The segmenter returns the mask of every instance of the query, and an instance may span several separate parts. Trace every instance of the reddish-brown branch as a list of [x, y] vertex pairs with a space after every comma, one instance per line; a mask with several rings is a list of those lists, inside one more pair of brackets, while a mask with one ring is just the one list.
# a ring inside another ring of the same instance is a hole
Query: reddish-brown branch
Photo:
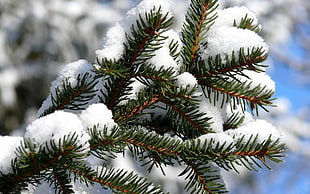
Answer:
[[135, 75], [131, 75], [127, 76], [127, 78], [142, 77], [152, 79], [158, 80], [166, 82], [170, 80], [169, 79], [163, 78], [159, 76], [146, 75], [140, 74], [141, 75], [137, 74]]
[[73, 93], [70, 98], [69, 98], [62, 104], [57, 107], [56, 110], [60, 110], [64, 109], [65, 106], [76, 97], [80, 95], [82, 93], [87, 89], [87, 86], [82, 87], [80, 90], [79, 90]]
[[[131, 58], [130, 59], [127, 65], [128, 67], [132, 67], [133, 64], [142, 51], [146, 44], [150, 39], [152, 37], [157, 34], [157, 29], [160, 25], [162, 22], [163, 18], [159, 18], [156, 24], [150, 29], [145, 29], [145, 31], [148, 35], [143, 39], [138, 48]], [[116, 86], [116, 90], [113, 95], [107, 107], [111, 110], [112, 110], [115, 105], [115, 103], [119, 97], [120, 93], [124, 86], [126, 79], [129, 79], [127, 78], [122, 78], [119, 82], [118, 86]]]
[[112, 110], [112, 109], [115, 105], [115, 103], [117, 100], [119, 96], [121, 91], [123, 88], [125, 84], [126, 79], [125, 78], [121, 78], [119, 82], [118, 86], [116, 86], [116, 90], [114, 91], [113, 96], [112, 95], [110, 102], [109, 100], [108, 106], [107, 104], [108, 109]]
[[34, 159], [33, 152], [31, 152], [30, 151], [29, 156], [33, 163], [36, 169], [37, 168], [38, 170], [39, 166], [36, 160]]
[[[126, 193], [130, 193], [135, 194], [130, 191], [131, 190], [123, 189], [122, 187], [113, 185], [113, 183], [98, 178], [93, 176], [89, 176], [84, 173], [78, 171], [74, 169], [70, 169], [71, 172], [77, 174], [77, 175], [82, 176], [88, 179], [93, 182], [96, 182], [102, 185], [104, 185], [121, 192]], [[68, 165], [64, 164], [65, 167], [68, 167]]]
[[207, 193], [212, 194], [212, 193], [208, 186], [207, 185], [207, 184], [204, 179], [203, 179], [201, 175], [191, 161], [186, 161], [187, 164], [191, 167], [198, 178], [198, 179], [203, 186], [205, 191], [207, 191]]
[[68, 193], [66, 192], [65, 191], [65, 185], [61, 183], [63, 182], [61, 181], [58, 174], [53, 171], [54, 172], [52, 172], [54, 177], [59, 184], [59, 186], [60, 186], [63, 193]]
[[268, 148], [262, 151], [260, 150], [246, 151], [238, 151], [234, 153], [232, 153], [232, 155], [247, 156], [257, 156], [262, 157], [269, 154], [269, 152]]
[[123, 141], [126, 142], [136, 146], [145, 148], [151, 150], [166, 154], [173, 155], [177, 156], [181, 154], [180, 152], [172, 150], [169, 150], [165, 148], [159, 148], [155, 146], [149, 145], [144, 144], [146, 143], [136, 141], [131, 139], [127, 139]]
[[200, 38], [199, 36], [202, 30], [203, 24], [205, 20], [206, 14], [207, 16], [207, 11], [211, 4], [210, 3], [206, 3], [204, 6], [202, 15], [200, 17], [199, 22], [197, 27], [197, 31], [196, 31], [194, 43], [191, 55], [191, 61], [189, 65], [190, 69], [194, 62], [194, 58], [195, 59], [199, 44]]
[[31, 159], [34, 163], [35, 169], [31, 171], [26, 172], [17, 177], [12, 179], [12, 180], [8, 182], [13, 184], [21, 181], [26, 178], [34, 175], [38, 173], [43, 170], [47, 169], [48, 167], [54, 163], [62, 156], [66, 156], [70, 154], [70, 151], [67, 150], [71, 150], [72, 150], [72, 146], [71, 146], [64, 150], [66, 150], [66, 151], [59, 150], [59, 154], [58, 154], [53, 158], [49, 161], [44, 164], [45, 165], [39, 166], [38, 163], [34, 160], [33, 155], [32, 151], [30, 154]]
[[261, 98], [261, 96], [254, 97], [250, 97], [248, 96], [242, 95], [234, 91], [226, 91], [225, 88], [219, 88], [217, 85], [213, 84], [206, 83], [202, 80], [198, 80], [198, 83], [201, 84], [211, 87], [216, 90], [229, 95], [241, 98], [252, 102], [252, 103], [259, 104], [271, 104], [271, 102], [266, 100], [259, 99], [257, 98]]
[[158, 94], [154, 96], [151, 100], [147, 101], [146, 100], [143, 104], [142, 102], [142, 105], [138, 105], [131, 111], [129, 115], [127, 115], [125, 119], [128, 119], [135, 115], [139, 113], [146, 108], [160, 100], [161, 96]]
[[142, 51], [145, 46], [145, 45], [150, 38], [157, 34], [158, 34], [156, 30], [157, 30], [157, 28], [161, 25], [163, 18], [159, 18], [157, 22], [155, 24], [151, 29], [146, 29], [144, 30], [148, 35], [143, 39], [138, 48], [130, 60], [129, 59], [128, 67], [131, 67], [136, 60], [139, 55]]
[[[145, 148], [151, 150], [166, 154], [172, 155], [176, 155], [175, 156], [182, 154], [180, 152], [172, 150], [169, 150], [165, 148], [160, 148], [155, 146], [144, 144], [146, 143], [135, 141], [137, 140], [129, 139], [125, 139], [120, 141], [123, 141], [121, 142], [129, 143], [136, 146]], [[99, 144], [91, 145], [90, 148], [93, 149], [99, 146], [104, 145], [112, 144], [116, 141], [110, 140], [102, 140]]]
[[251, 70], [255, 70], [256, 69], [253, 65], [253, 64], [263, 60], [264, 58], [263, 56], [259, 56], [251, 60], [246, 57], [245, 63], [242, 63], [238, 65], [225, 68], [218, 71], [213, 71], [215, 72], [208, 73], [201, 75], [195, 75], [196, 78], [204, 78], [213, 76], [218, 74], [222, 74], [242, 67], [246, 67]]
[[102, 145], [109, 145], [114, 143], [115, 141], [111, 139], [109, 140], [101, 140], [100, 143], [92, 145], [90, 145], [90, 148], [91, 150]]
[[180, 116], [184, 118], [192, 125], [199, 130], [202, 134], [206, 134], [206, 131], [199, 125], [187, 116], [185, 113], [175, 106], [171, 105], [168, 100], [160, 100], [165, 103], [176, 111], [177, 111]]

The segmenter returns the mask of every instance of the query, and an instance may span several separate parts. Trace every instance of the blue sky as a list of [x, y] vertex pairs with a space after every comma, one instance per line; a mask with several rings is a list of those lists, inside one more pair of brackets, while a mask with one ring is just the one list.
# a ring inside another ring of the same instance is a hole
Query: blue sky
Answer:
[[269, 73], [273, 80], [275, 81], [276, 85], [276, 92], [275, 96], [278, 97], [285, 97], [291, 100], [292, 106], [293, 111], [297, 111], [307, 105], [310, 106], [310, 91], [308, 87], [307, 89], [307, 86], [299, 84], [297, 79], [296, 81], [296, 76], [297, 72], [293, 72], [288, 68], [282, 65], [276, 64], [274, 65], [276, 66], [273, 71]]
[[[288, 156], [283, 159], [287, 162], [281, 164], [277, 164], [277, 170], [274, 171], [273, 180], [271, 181], [265, 178], [264, 179], [265, 174], [270, 172], [263, 171], [263, 173], [256, 175], [259, 177], [258, 181], [260, 186], [265, 187], [263, 193], [283, 194], [298, 193], [303, 194], [310, 193], [310, 180], [309, 175], [310, 171], [309, 166], [310, 168], [307, 158], [303, 158], [299, 155], [288, 152]], [[285, 97], [291, 101], [292, 115], [303, 109], [307, 106], [310, 107], [310, 78], [306, 76], [297, 71], [291, 69], [275, 60], [274, 61], [274, 66], [272, 70], [268, 73], [276, 83], [276, 92], [275, 97]], [[308, 54], [298, 46], [298, 45], [296, 40], [294, 36], [291, 41], [283, 48], [283, 51], [293, 52], [291, 53], [287, 53], [301, 58]], [[300, 83], [300, 79], [302, 76], [305, 76], [304, 78], [308, 79], [308, 85]], [[310, 119], [310, 116], [308, 115], [307, 119]]]
[[[275, 97], [285, 97], [291, 100], [292, 106], [293, 111], [297, 111], [306, 106], [310, 107], [310, 79], [307, 75], [303, 75], [302, 73], [287, 67], [287, 66], [276, 60], [271, 56], [272, 60], [273, 60], [274, 66], [269, 73], [272, 78], [276, 83], [276, 92]], [[289, 56], [294, 56], [294, 58], [301, 60], [306, 57], [309, 58], [309, 53], [303, 49], [300, 45], [298, 41], [298, 37], [295, 35], [293, 35], [290, 41], [285, 45], [281, 45], [282, 54]], [[308, 85], [302, 83], [302, 79], [308, 79]]]

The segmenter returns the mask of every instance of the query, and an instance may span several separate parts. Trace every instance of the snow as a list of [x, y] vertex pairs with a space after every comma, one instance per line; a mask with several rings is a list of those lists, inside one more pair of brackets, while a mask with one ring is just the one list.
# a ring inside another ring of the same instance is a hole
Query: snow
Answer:
[[117, 125], [114, 121], [112, 117], [113, 117], [111, 110], [108, 109], [105, 104], [99, 103], [95, 104], [93, 104], [89, 106], [86, 110], [83, 110], [79, 116], [82, 122], [83, 126], [86, 131], [96, 125], [98, 128], [96, 129], [103, 129], [103, 127], [107, 127], [108, 129], [108, 135], [109, 133], [109, 132], [113, 127]]
[[268, 46], [261, 37], [254, 32], [246, 29], [242, 29], [234, 27], [221, 26], [216, 28], [209, 31], [206, 40], [207, 44], [207, 48], [201, 50], [201, 55], [204, 59], [208, 59], [210, 57], [214, 57], [219, 54], [220, 54], [223, 60], [227, 56], [232, 57], [232, 53], [234, 50], [234, 55], [238, 58], [240, 48], [244, 48], [244, 51], [254, 48], [263, 48], [267, 53], [268, 49]]
[[224, 124], [223, 118], [223, 114], [222, 116], [223, 109], [210, 103], [208, 99], [204, 99], [206, 98], [203, 96], [202, 97], [201, 102], [199, 105], [199, 110], [206, 113], [207, 115], [207, 117], [212, 118], [207, 122], [211, 123], [210, 126], [214, 132], [223, 132], [223, 122]]
[[176, 85], [177, 85], [184, 89], [187, 88], [190, 90], [198, 87], [198, 83], [196, 79], [193, 75], [188, 72], [185, 72], [177, 76], [176, 81]]
[[302, 23], [308, 20], [307, 13], [308, 13], [306, 4], [308, 3], [308, 0], [293, 1], [291, 0], [280, 1], [260, 0], [254, 0], [250, 1], [246, 0], [232, 0], [228, 1], [226, 0], [221, 2], [221, 4], [238, 5], [244, 5], [255, 12], [255, 14], [262, 24], [263, 28], [262, 33], [267, 42], [274, 46], [284, 43], [288, 41], [296, 23]]
[[164, 16], [167, 12], [168, 13], [168, 17], [171, 17], [172, 16], [170, 10], [171, 2], [168, 0], [142, 0], [138, 5], [127, 12], [127, 14], [126, 18], [124, 22], [124, 25], [126, 29], [126, 32], [131, 35], [130, 31], [132, 31], [130, 29], [132, 25], [136, 26], [136, 20], [140, 19], [139, 18], [139, 15], [141, 15], [141, 17], [145, 19], [145, 13], [148, 12], [154, 8], [157, 10], [160, 8]]
[[20, 80], [19, 78], [19, 74], [16, 69], [12, 68], [2, 68], [0, 63], [0, 90], [1, 98], [0, 96], [1, 101], [4, 105], [8, 107], [12, 107], [16, 102], [16, 97], [15, 88], [17, 84], [18, 84]]
[[255, 48], [263, 48], [263, 50], [268, 51], [268, 47], [264, 40], [256, 33], [250, 30], [233, 27], [234, 20], [239, 24], [242, 18], [244, 18], [247, 14], [247, 17], [253, 19], [253, 25], [257, 25], [258, 23], [257, 19], [254, 12], [243, 6], [241, 7], [233, 7], [218, 11], [218, 16], [215, 21], [215, 22], [208, 31], [206, 37], [207, 48], [201, 48], [201, 54], [203, 58], [207, 59], [210, 57], [214, 57], [219, 54], [221, 55], [223, 60], [227, 56], [232, 57], [232, 52], [234, 51], [237, 58], [239, 53], [240, 48], [244, 48], [244, 50]]
[[249, 140], [251, 138], [252, 138], [252, 142], [256, 136], [257, 135], [258, 135], [256, 144], [259, 144], [264, 142], [268, 140], [269, 136], [272, 142], [274, 142], [279, 139], [281, 143], [282, 142], [283, 142], [282, 134], [276, 128], [276, 127], [264, 120], [258, 119], [251, 122], [249, 122], [243, 125], [236, 129], [227, 130], [226, 133], [231, 136], [237, 141], [241, 140], [243, 136], [244, 137], [242, 141], [245, 145]]
[[[85, 60], [81, 59], [79, 60], [65, 65], [58, 75], [58, 77], [52, 83], [50, 89], [50, 94], [44, 102], [38, 111], [37, 116], [39, 117], [45, 110], [51, 106], [52, 106], [52, 102], [51, 97], [55, 97], [56, 95], [55, 89], [58, 87], [61, 92], [63, 89], [63, 81], [67, 80], [70, 84], [72, 88], [76, 87], [78, 82], [78, 78], [79, 74], [81, 79], [85, 73], [88, 73], [92, 75], [93, 66]], [[91, 81], [92, 78], [85, 81]]]
[[173, 58], [170, 54], [169, 48], [165, 46], [163, 46], [163, 47], [159, 49], [154, 52], [155, 56], [153, 56], [150, 60], [150, 61], [156, 68], [158, 71], [160, 68], [160, 67], [164, 66], [165, 68], [166, 69], [170, 67], [174, 67], [172, 68], [177, 69], [177, 64]]
[[73, 88], [74, 87], [77, 85], [77, 79], [79, 74], [91, 73], [91, 71], [93, 68], [93, 66], [85, 60], [81, 59], [80, 60], [70, 63], [66, 65], [65, 66], [58, 75], [57, 79], [56, 80], [52, 82], [51, 91], [52, 93], [56, 87], [60, 87], [60, 89], [62, 89], [61, 86], [63, 81], [67, 79]]
[[221, 10], [220, 9], [217, 13], [217, 17], [218, 16], [215, 23], [212, 26], [212, 28], [216, 28], [222, 26], [233, 27], [234, 19], [238, 25], [239, 24], [240, 24], [242, 17], [243, 19], [246, 15], [248, 19], [249, 18], [253, 19], [253, 25], [257, 25], [258, 23], [255, 13], [246, 7], [244, 6], [239, 7], [235, 6], [237, 7], [232, 7]]
[[273, 114], [275, 113], [279, 115], [283, 115], [288, 114], [291, 109], [292, 105], [291, 101], [288, 99], [284, 97], [278, 97], [275, 102], [276, 107], [277, 106], [275, 109], [274, 108], [272, 112]]
[[117, 23], [117, 24], [109, 29], [106, 35], [106, 38], [103, 40], [102, 49], [100, 49], [96, 50], [96, 54], [100, 62], [103, 58], [110, 60], [114, 59], [117, 60], [119, 60], [120, 59], [124, 51], [124, 44], [126, 41], [124, 27], [119, 23]]
[[198, 138], [201, 142], [200, 146], [201, 145], [202, 147], [205, 141], [207, 141], [209, 146], [210, 144], [214, 150], [216, 147], [221, 148], [223, 145], [223, 149], [227, 149], [229, 146], [234, 145], [234, 139], [230, 136], [223, 132], [219, 132], [217, 133], [209, 133], [201, 136], [195, 139], [198, 140]]
[[57, 143], [55, 144], [58, 145], [58, 141], [65, 136], [72, 135], [75, 133], [78, 135], [78, 145], [83, 145], [86, 149], [83, 151], [87, 152], [89, 149], [89, 145], [88, 140], [89, 142], [90, 137], [87, 132], [83, 129], [83, 125], [81, 121], [78, 116], [72, 113], [61, 111], [55, 111], [55, 112], [43, 117], [37, 119], [28, 126], [26, 130], [25, 137], [33, 140], [36, 144], [49, 147], [51, 145], [49, 143], [45, 144], [43, 143], [53, 140]]
[[271, 91], [275, 92], [275, 82], [270, 78], [271, 77], [264, 72], [262, 72], [258, 73], [253, 71], [248, 70], [244, 70], [243, 73], [247, 76], [250, 78], [244, 77], [246, 76], [237, 75], [234, 77], [242, 82], [242, 83], [247, 81], [247, 80], [251, 82], [251, 87], [249, 87], [250, 90], [260, 85], [261, 87], [265, 87], [265, 90], [266, 92], [271, 90]]
[[[100, 62], [103, 58], [119, 60], [122, 55], [124, 51], [124, 44], [126, 41], [126, 34], [131, 36], [131, 27], [134, 26], [136, 27], [136, 20], [139, 20], [139, 15], [145, 19], [145, 13], [151, 11], [155, 6], [155, 9], [161, 8], [163, 14], [170, 13], [170, 8], [169, 10], [170, 5], [169, 1], [165, 0], [145, 0], [141, 2], [137, 6], [128, 11], [125, 19], [117, 23], [113, 27], [109, 29], [107, 33], [107, 37], [103, 41], [102, 48], [97, 50], [96, 49], [96, 54]], [[176, 66], [175, 62], [171, 59], [166, 61], [162, 60], [160, 61], [164, 62], [163, 65]], [[157, 52], [167, 56], [164, 58], [170, 58], [166, 55], [170, 53], [166, 49], [164, 48], [157, 51]], [[171, 14], [168, 15], [171, 17]], [[157, 60], [152, 60], [155, 61]]]
[[1, 149], [0, 160], [0, 169], [1, 173], [7, 174], [11, 172], [12, 171], [11, 166], [11, 161], [15, 156], [16, 158], [15, 150], [21, 143], [23, 139], [22, 137], [6, 136], [0, 136], [0, 145]]
[[127, 95], [127, 98], [130, 99], [136, 100], [137, 98], [137, 94], [141, 89], [146, 88], [146, 85], [143, 84], [135, 78], [131, 79], [133, 80], [133, 84], [132, 82], [129, 86], [132, 87], [131, 94]]
[[[161, 48], [155, 51], [155, 56], [154, 56], [150, 59], [150, 63], [154, 65], [158, 71], [162, 66], [166, 69], [172, 67], [176, 72], [180, 69], [179, 68], [178, 64], [170, 54], [169, 45], [173, 40], [174, 44], [176, 42], [180, 43], [178, 44], [180, 45], [181, 41], [179, 35], [173, 30], [169, 30], [167, 31], [162, 33], [163, 38], [164, 37], [168, 37], [169, 38], [165, 39], [163, 44]], [[180, 52], [180, 48], [182, 48], [179, 46], [176, 52]]]

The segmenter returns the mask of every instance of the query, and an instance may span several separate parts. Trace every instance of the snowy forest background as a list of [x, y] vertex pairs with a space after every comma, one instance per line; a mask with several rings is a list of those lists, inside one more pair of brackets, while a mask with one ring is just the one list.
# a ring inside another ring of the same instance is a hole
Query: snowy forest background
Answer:
[[[51, 1], [41, 0], [0, 0], [0, 131], [1, 135], [23, 136], [25, 127], [34, 120], [37, 110], [48, 94], [50, 84], [55, 78], [64, 65], [79, 58], [83, 58], [89, 60], [94, 59], [94, 51], [99, 47], [99, 43], [107, 29], [120, 19], [127, 10], [139, 2], [138, 0], [78, 0], [74, 1], [58, 0]], [[224, 177], [231, 193], [266, 193], [271, 191], [285, 193], [305, 193], [310, 192], [310, 165], [308, 161], [310, 157], [310, 96], [309, 92], [310, 82], [310, 0], [221, 0], [221, 6], [245, 5], [255, 12], [263, 28], [261, 34], [270, 46], [270, 55], [268, 63], [272, 67], [269, 72], [280, 88], [280, 92], [275, 94], [279, 98], [276, 103], [279, 107], [271, 109], [271, 114], [260, 113], [260, 116], [277, 126], [284, 135], [288, 150], [286, 163], [278, 164], [273, 172], [264, 172], [252, 174], [247, 171], [238, 175], [239, 179], [231, 178], [236, 176], [228, 174]], [[172, 0], [176, 19], [175, 28], [180, 28], [184, 11], [189, 3], [185, 0]], [[283, 97], [282, 90], [292, 91], [288, 98]], [[296, 102], [289, 99], [297, 100], [299, 104], [298, 108], [295, 107]]]

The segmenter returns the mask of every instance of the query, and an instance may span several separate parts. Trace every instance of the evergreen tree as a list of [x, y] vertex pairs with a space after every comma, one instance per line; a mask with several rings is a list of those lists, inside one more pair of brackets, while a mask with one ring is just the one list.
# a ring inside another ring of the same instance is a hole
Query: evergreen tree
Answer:
[[121, 153], [129, 152], [139, 165], [150, 172], [154, 168], [160, 168], [165, 173], [163, 166], [184, 167], [180, 175], [186, 180], [185, 189], [191, 193], [222, 193], [227, 192], [221, 178], [219, 168], [238, 171], [238, 165], [256, 171], [264, 166], [268, 167], [267, 160], [279, 163], [284, 151], [280, 133], [270, 124], [265, 121], [253, 118], [259, 107], [266, 109], [273, 104], [274, 84], [265, 73], [265, 67], [262, 63], [267, 57], [268, 48], [262, 38], [257, 35], [260, 27], [253, 13], [243, 7], [218, 10], [217, 0], [192, 0], [187, 11], [180, 35], [170, 29], [173, 21], [167, 1], [145, 0], [127, 13], [126, 19], [112, 27], [108, 32], [102, 48], [96, 51], [97, 59], [93, 65], [83, 59], [66, 65], [52, 84], [49, 95], [38, 112], [38, 118], [27, 128], [24, 138], [10, 137], [1, 137], [1, 142], [7, 154], [1, 158], [0, 191], [4, 193], [16, 193], [46, 181], [58, 193], [72, 193], [76, 191], [75, 184], [80, 182], [91, 188], [96, 183], [115, 192], [130, 193], [164, 193], [163, 189], [144, 177], [124, 169], [117, 169], [113, 164], [113, 160]]

